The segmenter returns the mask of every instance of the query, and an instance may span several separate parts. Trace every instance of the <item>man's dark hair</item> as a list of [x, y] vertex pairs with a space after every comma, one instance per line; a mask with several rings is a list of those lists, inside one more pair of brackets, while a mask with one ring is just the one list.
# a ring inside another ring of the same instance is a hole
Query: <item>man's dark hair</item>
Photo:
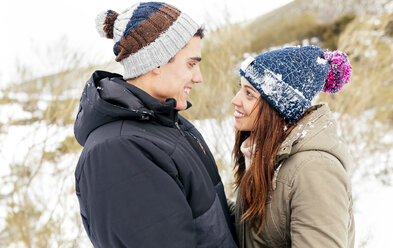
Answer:
[[195, 38], [195, 36], [197, 37], [201, 37], [199, 38], [203, 39], [205, 34], [205, 30], [204, 26], [201, 26], [201, 28], [200, 26], [194, 35]]

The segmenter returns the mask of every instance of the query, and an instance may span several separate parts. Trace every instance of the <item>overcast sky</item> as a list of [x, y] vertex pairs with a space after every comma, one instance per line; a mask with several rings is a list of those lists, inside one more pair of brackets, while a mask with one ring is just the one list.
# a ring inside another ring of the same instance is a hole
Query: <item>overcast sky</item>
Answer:
[[[69, 0], [65, 1], [55, 0], [0, 0], [0, 7], [2, 11], [0, 18], [1, 37], [0, 42], [0, 87], [13, 78], [16, 71], [16, 64], [25, 65], [31, 70], [38, 74], [45, 74], [50, 73], [50, 69], [60, 60], [64, 50], [84, 52], [87, 59], [103, 60], [107, 61], [113, 57], [112, 48], [112, 41], [99, 37], [95, 28], [94, 19], [99, 12], [109, 9], [119, 12], [137, 2], [128, 0], [105, 1], [101, 0]], [[291, 0], [195, 0], [168, 0], [167, 2], [177, 7], [188, 14], [199, 23], [203, 23], [209, 28], [224, 23], [225, 13], [229, 13], [230, 22], [237, 22], [251, 19], [268, 12], [291, 1]]]

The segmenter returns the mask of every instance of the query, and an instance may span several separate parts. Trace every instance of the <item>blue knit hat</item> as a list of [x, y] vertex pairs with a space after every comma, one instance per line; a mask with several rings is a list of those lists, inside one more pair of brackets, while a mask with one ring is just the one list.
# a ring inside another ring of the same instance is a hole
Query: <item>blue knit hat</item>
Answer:
[[289, 47], [263, 53], [254, 58], [250, 57], [241, 64], [240, 75], [246, 78], [251, 84], [284, 118], [288, 122], [292, 124], [297, 122], [311, 105], [312, 99], [321, 91], [332, 93], [338, 92], [344, 84], [348, 83], [351, 72], [351, 67], [346, 54], [339, 51], [332, 52], [328, 51], [322, 51], [319, 47], [311, 46], [303, 47]]

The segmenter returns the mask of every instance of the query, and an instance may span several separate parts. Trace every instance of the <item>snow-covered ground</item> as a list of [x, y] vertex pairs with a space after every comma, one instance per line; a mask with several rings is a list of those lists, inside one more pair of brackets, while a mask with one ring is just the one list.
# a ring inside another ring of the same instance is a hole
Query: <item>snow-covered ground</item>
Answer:
[[393, 210], [393, 186], [386, 186], [375, 180], [366, 180], [360, 184], [353, 185], [354, 194], [358, 197], [355, 200], [355, 215], [356, 237], [356, 243], [355, 247], [363, 247], [359, 244], [366, 243], [364, 247], [373, 248], [392, 247], [391, 239], [392, 232]]
[[[377, 179], [370, 176], [364, 178], [358, 177], [354, 178], [353, 187], [353, 193], [355, 200], [354, 206], [356, 233], [356, 247], [378, 248], [383, 247], [391, 247], [390, 235], [393, 218], [393, 182], [389, 185], [383, 184]], [[79, 235], [78, 231], [81, 226], [74, 218], [78, 215], [79, 207], [76, 197], [72, 191], [74, 183], [73, 171], [79, 154], [65, 155], [57, 164], [44, 163], [37, 177], [30, 186], [29, 191], [36, 193], [34, 199], [38, 200], [37, 207], [42, 208], [42, 202], [45, 202], [48, 209], [54, 211], [54, 217], [65, 222], [62, 226], [62, 236], [69, 240], [76, 239]], [[65, 127], [47, 126], [42, 122], [31, 125], [6, 127], [0, 135], [0, 144], [1, 148], [0, 155], [0, 176], [4, 176], [10, 173], [12, 163], [31, 163], [32, 168], [44, 147], [46, 151], [53, 151], [65, 137], [72, 135], [72, 126]], [[229, 183], [232, 179], [231, 151], [234, 141], [233, 117], [229, 117], [219, 124], [216, 120], [212, 119], [201, 121], [194, 121], [195, 126], [200, 130], [217, 159], [231, 166], [227, 168], [221, 168], [221, 175], [224, 182]], [[0, 198], [0, 229], [4, 228], [6, 215], [5, 208], [5, 201]], [[363, 162], [367, 164], [366, 168], [372, 168], [373, 164], [378, 163], [380, 158], [369, 158]], [[10, 187], [0, 181], [0, 195], [5, 195], [10, 191]], [[18, 115], [26, 117], [28, 116], [13, 104], [13, 116]], [[36, 225], [41, 225], [47, 221], [50, 213], [45, 213]], [[3, 111], [10, 106], [2, 105], [0, 109], [1, 114], [10, 112]], [[89, 243], [85, 237], [82, 247], [90, 247]], [[1, 123], [6, 124], [7, 118], [0, 118]], [[56, 178], [56, 173], [60, 169], [62, 174], [57, 175], [63, 179]], [[393, 158], [393, 148], [390, 152]], [[61, 205], [55, 205], [61, 200]], [[385, 137], [389, 140], [393, 136]], [[58, 196], [65, 193], [64, 197]], [[86, 236], [84, 231], [82, 235]]]

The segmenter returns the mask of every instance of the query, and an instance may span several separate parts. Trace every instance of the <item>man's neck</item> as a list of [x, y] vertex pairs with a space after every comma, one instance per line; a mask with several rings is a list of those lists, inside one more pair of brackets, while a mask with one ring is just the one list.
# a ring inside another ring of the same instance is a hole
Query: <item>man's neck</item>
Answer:
[[155, 98], [161, 102], [165, 102], [165, 99], [160, 99], [156, 97], [153, 91], [155, 85], [156, 87], [157, 83], [157, 77], [156, 77], [150, 72], [148, 72], [136, 78], [127, 80], [127, 83], [131, 84], [140, 89], [144, 91], [151, 96]]

